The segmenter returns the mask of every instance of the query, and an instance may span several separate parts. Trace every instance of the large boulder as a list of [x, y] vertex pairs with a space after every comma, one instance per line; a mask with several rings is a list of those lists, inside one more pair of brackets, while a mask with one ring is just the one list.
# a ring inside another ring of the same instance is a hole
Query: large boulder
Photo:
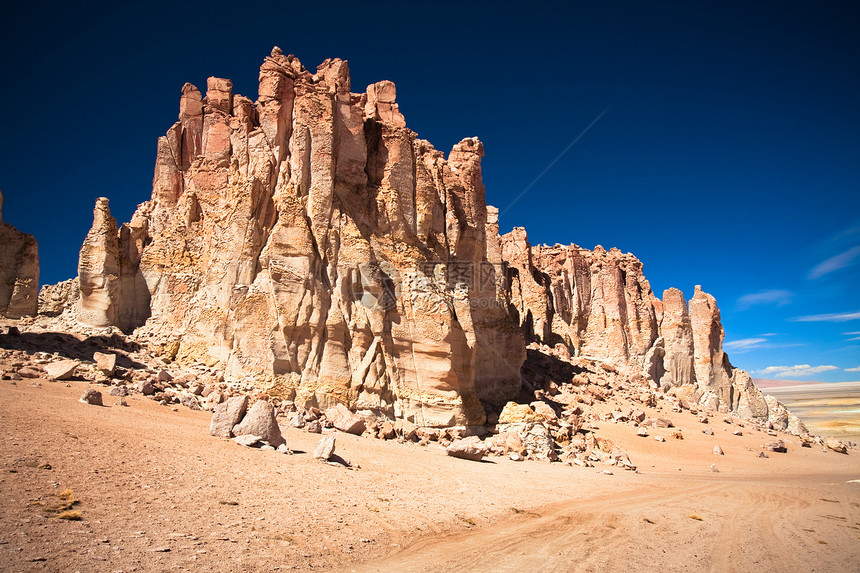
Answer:
[[233, 437], [233, 428], [242, 420], [246, 413], [249, 400], [247, 396], [237, 396], [217, 405], [214, 410], [210, 425], [210, 435], [218, 437], [229, 438]]
[[445, 451], [448, 456], [475, 461], [481, 461], [486, 454], [488, 447], [476, 436], [472, 436], [464, 439], [454, 441], [450, 445], [446, 447]]
[[334, 427], [343, 432], [358, 435], [362, 434], [365, 429], [365, 423], [362, 417], [350, 411], [341, 404], [339, 404], [334, 407], [330, 408], [325, 411], [326, 419], [332, 423]]
[[53, 380], [65, 380], [72, 377], [79, 363], [77, 360], [61, 360], [44, 366], [48, 379]]
[[233, 427], [232, 432], [234, 436], [251, 435], [259, 436], [263, 440], [273, 447], [278, 447], [285, 442], [276, 418], [275, 408], [271, 403], [266, 400], [258, 400], [248, 411], [240, 423]]

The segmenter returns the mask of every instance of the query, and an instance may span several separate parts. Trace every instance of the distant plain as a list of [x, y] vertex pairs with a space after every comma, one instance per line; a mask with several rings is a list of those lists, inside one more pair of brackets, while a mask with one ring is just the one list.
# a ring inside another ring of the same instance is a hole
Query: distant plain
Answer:
[[781, 380], [758, 380], [754, 380], [763, 391], [774, 396], [786, 405], [786, 407], [802, 419], [812, 434], [837, 437], [860, 441], [860, 381], [832, 383], [787, 381]]

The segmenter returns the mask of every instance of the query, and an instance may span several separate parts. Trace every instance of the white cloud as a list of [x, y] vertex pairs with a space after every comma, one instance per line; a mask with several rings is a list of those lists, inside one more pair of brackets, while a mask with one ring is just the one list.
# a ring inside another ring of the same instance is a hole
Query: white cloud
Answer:
[[855, 312], [822, 314], [796, 317], [792, 318], [791, 321], [808, 322], [843, 322], [860, 319], [860, 311]]
[[809, 279], [817, 279], [825, 275], [849, 266], [853, 264], [854, 260], [860, 256], [860, 244], [846, 251], [825, 260], [812, 269], [809, 274]]
[[856, 335], [860, 335], [860, 331], [855, 331], [851, 332], [846, 332], [842, 333], [843, 335], [848, 336]]
[[724, 343], [722, 347], [726, 350], [738, 351], [739, 350], [750, 350], [760, 346], [763, 343], [767, 342], [767, 338], [748, 338]]
[[802, 365], [786, 366], [770, 366], [756, 372], [758, 375], [770, 375], [784, 377], [800, 377], [809, 376], [823, 372], [840, 369], [838, 367], [831, 365], [811, 366], [807, 364]]
[[748, 294], [741, 296], [738, 300], [738, 308], [743, 310], [755, 305], [766, 304], [770, 304], [782, 306], [790, 303], [793, 295], [790, 291], [773, 289]]
[[860, 336], [858, 336], [856, 337], [848, 338], [847, 341], [860, 341]]
[[852, 368], [846, 368], [845, 371], [848, 372], [860, 372], [860, 366]]

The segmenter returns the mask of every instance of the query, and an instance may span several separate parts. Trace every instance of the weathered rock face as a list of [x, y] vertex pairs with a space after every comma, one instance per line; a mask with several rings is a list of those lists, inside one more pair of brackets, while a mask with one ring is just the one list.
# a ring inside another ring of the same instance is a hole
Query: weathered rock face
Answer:
[[78, 320], [89, 325], [102, 327], [114, 325], [127, 332], [142, 323], [149, 315], [149, 293], [137, 267], [139, 250], [142, 246], [142, 236], [125, 224], [120, 231], [115, 220], [110, 213], [107, 198], [99, 198], [95, 204], [93, 225], [86, 238], [80, 252], [78, 270], [78, 286], [80, 297], [78, 304]]
[[518, 392], [525, 351], [522, 335], [507, 315], [507, 291], [495, 216], [487, 212], [481, 175], [482, 144], [474, 137], [457, 143], [447, 158], [405, 126], [392, 82], [373, 83], [364, 93], [352, 93], [347, 62], [328, 59], [312, 74], [295, 58], [274, 50], [261, 66], [258, 102], [233, 94], [230, 80], [209, 78], [205, 97], [190, 83], [182, 88], [179, 121], [159, 140], [151, 201], [141, 204], [131, 222], [118, 230], [103, 199], [97, 203], [93, 227], [80, 254], [80, 317], [91, 324], [112, 324], [128, 329], [146, 324], [141, 333], [179, 341], [178, 360], [223, 365], [229, 378], [252, 378], [266, 388], [324, 408], [338, 403], [385, 418], [405, 418], [421, 426], [482, 425], [486, 416], [479, 400], [503, 402]]
[[525, 332], [538, 341], [551, 344], [562, 342], [579, 355], [621, 366], [633, 363], [643, 366], [645, 355], [659, 336], [651, 289], [642, 272], [642, 263], [633, 256], [613, 248], [608, 252], [599, 246], [593, 252], [576, 246], [530, 246], [524, 229], [517, 228], [502, 237], [503, 257], [512, 268], [511, 276], [513, 303]]
[[48, 316], [58, 316], [63, 313], [71, 310], [77, 306], [80, 298], [80, 291], [78, 279], [77, 277], [54, 284], [48, 285], [43, 285], [39, 291], [38, 298], [38, 314]]
[[10, 318], [16, 318], [37, 314], [38, 302], [39, 267], [37, 242], [33, 236], [19, 231], [14, 227], [2, 221], [2, 193], [0, 193], [0, 315]]
[[592, 251], [575, 246], [530, 246], [524, 229], [517, 228], [501, 237], [503, 258], [510, 266], [511, 302], [527, 339], [552, 345], [562, 341], [574, 355], [610, 364], [628, 375], [641, 374], [664, 389], [709, 409], [737, 413], [743, 417], [764, 422], [779, 430], [802, 428], [802, 423], [775, 400], [766, 398], [751, 380], [748, 373], [732, 366], [722, 348], [724, 333], [716, 300], [697, 285], [689, 306], [680, 290], [672, 288], [664, 292], [662, 301], [656, 298], [642, 272], [642, 263], [632, 256], [613, 249], [607, 252], [599, 246]]

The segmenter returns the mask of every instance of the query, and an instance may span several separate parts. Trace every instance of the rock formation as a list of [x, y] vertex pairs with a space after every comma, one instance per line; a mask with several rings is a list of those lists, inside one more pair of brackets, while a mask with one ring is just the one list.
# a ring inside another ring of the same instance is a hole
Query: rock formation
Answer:
[[628, 376], [642, 375], [664, 390], [676, 395], [688, 404], [696, 404], [711, 410], [737, 413], [743, 417], [766, 423], [776, 429], [802, 433], [805, 429], [800, 421], [775, 400], [768, 401], [752, 382], [748, 373], [732, 366], [722, 347], [724, 333], [716, 300], [697, 285], [689, 306], [680, 290], [672, 288], [664, 292], [662, 301], [656, 298], [642, 272], [642, 263], [632, 255], [597, 247], [592, 251], [576, 246], [530, 246], [524, 229], [516, 228], [501, 238], [503, 258], [510, 265], [512, 314], [517, 317], [527, 338], [545, 344], [565, 344], [570, 354], [607, 364]]
[[39, 266], [37, 242], [33, 236], [19, 231], [14, 227], [2, 221], [2, 208], [3, 198], [0, 192], [0, 315], [10, 318], [18, 318], [36, 314], [38, 309]]
[[137, 229], [125, 224], [120, 231], [115, 220], [111, 215], [107, 198], [99, 198], [95, 204], [93, 225], [86, 238], [80, 252], [78, 271], [78, 286], [80, 297], [78, 305], [78, 319], [83, 323], [95, 326], [115, 326], [127, 332], [141, 324], [149, 315], [149, 292], [138, 269], [140, 251], [143, 239], [142, 233]]
[[151, 201], [141, 204], [131, 222], [117, 229], [104, 198], [96, 203], [94, 223], [80, 254], [80, 318], [91, 325], [115, 325], [126, 330], [146, 324], [141, 333], [178, 343], [176, 359], [223, 366], [229, 378], [253, 378], [261, 386], [324, 408], [342, 403], [372, 416], [407, 419], [421, 426], [479, 426], [486, 420], [481, 400], [503, 403], [520, 391], [520, 368], [525, 356], [523, 337], [507, 315], [507, 296], [495, 213], [487, 209], [481, 177], [482, 144], [475, 137], [462, 140], [446, 157], [408, 129], [395, 101], [395, 85], [386, 81], [370, 85], [364, 93], [352, 93], [347, 63], [338, 59], [324, 61], [314, 74], [276, 48], [261, 66], [258, 102], [233, 93], [230, 80], [209, 77], [205, 96], [192, 84], [183, 85], [178, 121], [159, 139]]
[[[139, 206], [131, 221], [118, 228], [103, 197], [96, 202], [93, 225], [80, 252], [78, 319], [94, 326], [116, 326], [162, 344], [169, 359], [221, 368], [228, 379], [251, 383], [275, 397], [326, 410], [342, 404], [373, 423], [399, 419], [421, 427], [478, 427], [521, 391], [526, 340], [553, 345], [559, 356], [593, 361], [603, 371], [651, 382], [686, 403], [747, 416], [781, 429], [801, 424], [777, 404], [769, 404], [744, 371], [733, 368], [722, 349], [723, 331], [715, 300], [698, 288], [689, 305], [679, 289], [667, 289], [661, 301], [655, 297], [636, 257], [614, 249], [530, 245], [524, 228], [499, 237], [497, 209], [487, 206], [481, 175], [482, 143], [476, 138], [463, 139], [446, 156], [406, 127], [392, 81], [373, 83], [362, 93], [352, 92], [347, 62], [328, 59], [313, 73], [276, 47], [260, 68], [258, 101], [234, 93], [230, 79], [208, 78], [205, 95], [191, 83], [182, 86], [178, 120], [158, 141], [151, 199]], [[59, 309], [50, 290], [44, 293], [46, 313]]]

